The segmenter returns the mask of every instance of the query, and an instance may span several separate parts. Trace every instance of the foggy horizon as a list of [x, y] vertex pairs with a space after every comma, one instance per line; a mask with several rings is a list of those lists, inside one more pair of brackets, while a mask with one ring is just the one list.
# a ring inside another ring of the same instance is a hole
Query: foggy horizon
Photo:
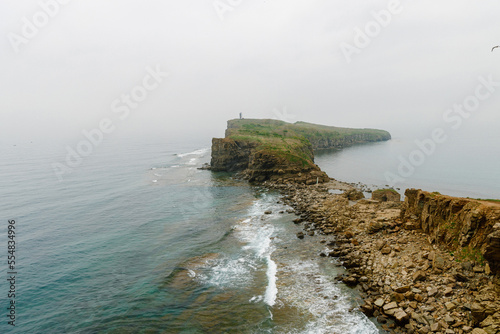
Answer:
[[[52, 139], [61, 140], [63, 146], [83, 137], [81, 131], [97, 128], [102, 119], [110, 119], [115, 127], [109, 138], [144, 136], [170, 139], [195, 137], [206, 138], [223, 136], [227, 120], [237, 118], [241, 111], [246, 118], [276, 118], [291, 122], [300, 121], [334, 126], [384, 129], [396, 135], [443, 126], [444, 112], [474, 93], [481, 77], [500, 81], [498, 66], [500, 50], [490, 51], [500, 40], [494, 33], [498, 22], [494, 8], [500, 9], [500, 3], [488, 1], [472, 5], [467, 2], [446, 2], [365, 1], [355, 4], [321, 1], [306, 2], [296, 1], [234, 1], [231, 6], [227, 1], [151, 2], [141, 4], [131, 1], [41, 1], [10, 1], [0, 3], [2, 46], [0, 53], [2, 70], [1, 91], [1, 139], [6, 142]], [[126, 116], [115, 109], [125, 105], [122, 98], [143, 82], [150, 69], [168, 74]], [[494, 92], [463, 122], [470, 131], [481, 131], [498, 120], [496, 104], [500, 95]]]

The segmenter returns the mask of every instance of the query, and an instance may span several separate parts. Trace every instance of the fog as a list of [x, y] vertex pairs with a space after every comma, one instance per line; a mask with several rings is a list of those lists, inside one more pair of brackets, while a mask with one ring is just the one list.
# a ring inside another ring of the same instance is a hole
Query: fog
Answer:
[[[142, 136], [170, 140], [223, 136], [226, 121], [241, 114], [248, 118], [276, 118], [292, 122], [299, 120], [336, 126], [383, 128], [396, 135], [412, 133], [417, 137], [442, 124], [455, 126], [460, 116], [462, 122], [455, 130], [478, 134], [485, 127], [497, 126], [499, 121], [500, 87], [491, 84], [500, 80], [500, 48], [491, 52], [492, 47], [500, 43], [499, 1], [412, 1], [242, 0], [132, 1], [128, 0], [38, 1], [3, 0], [0, 4], [0, 117], [0, 140], [5, 142], [53, 139], [60, 141], [62, 147], [82, 137], [82, 132], [98, 129], [103, 120], [109, 120], [107, 138], [138, 138]], [[448, 109], [474, 95], [484, 80], [490, 81], [490, 87], [482, 87], [478, 106], [469, 99], [471, 112], [448, 114], [448, 123], [444, 118]], [[132, 101], [124, 102], [131, 95]]]

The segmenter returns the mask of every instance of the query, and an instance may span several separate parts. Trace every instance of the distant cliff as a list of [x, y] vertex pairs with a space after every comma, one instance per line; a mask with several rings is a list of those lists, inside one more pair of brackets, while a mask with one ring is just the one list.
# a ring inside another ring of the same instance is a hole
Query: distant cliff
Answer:
[[361, 143], [388, 140], [392, 137], [384, 130], [364, 129], [355, 129], [332, 127], [300, 122], [293, 124], [277, 120], [263, 119], [238, 119], [228, 121], [225, 138], [213, 138], [212, 143], [212, 149], [211, 170], [217, 171], [240, 172], [251, 181], [261, 182], [268, 180], [279, 183], [295, 182], [309, 184], [327, 182], [329, 178], [314, 162], [314, 149], [341, 148], [357, 143]]

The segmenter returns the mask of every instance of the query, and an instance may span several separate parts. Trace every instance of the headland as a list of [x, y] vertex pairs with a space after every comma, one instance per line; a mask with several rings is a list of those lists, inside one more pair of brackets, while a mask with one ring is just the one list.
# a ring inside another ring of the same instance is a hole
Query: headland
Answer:
[[[292, 207], [297, 217], [293, 223], [303, 225], [303, 231], [297, 234], [298, 241], [311, 237], [318, 239], [318, 256], [335, 258], [335, 263], [346, 268], [346, 273], [335, 278], [360, 291], [365, 303], [359, 307], [367, 316], [375, 318], [390, 333], [453, 333], [500, 334], [500, 203], [496, 201], [485, 201], [446, 196], [417, 189], [406, 189], [404, 203], [400, 199], [400, 195], [392, 189], [380, 189], [373, 192], [371, 199], [365, 199], [360, 188], [328, 177], [314, 162], [314, 149], [342, 148], [352, 144], [390, 139], [390, 134], [382, 130], [362, 129], [358, 130], [322, 126], [300, 122], [293, 124], [271, 120], [233, 120], [228, 122], [225, 138], [212, 140], [211, 170], [235, 172], [251, 181], [280, 192], [284, 203]], [[328, 242], [320, 236], [335, 234], [335, 242]]]

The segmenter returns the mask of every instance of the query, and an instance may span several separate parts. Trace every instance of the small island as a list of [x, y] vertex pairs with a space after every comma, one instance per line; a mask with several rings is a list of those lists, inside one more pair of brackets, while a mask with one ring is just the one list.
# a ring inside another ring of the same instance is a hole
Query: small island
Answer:
[[340, 149], [355, 144], [390, 140], [391, 136], [389, 132], [383, 130], [369, 129], [355, 129], [320, 125], [303, 122], [289, 123], [280, 120], [264, 119], [235, 119], [228, 121], [225, 138], [213, 138], [212, 143], [212, 156], [210, 169], [214, 171], [239, 172], [250, 181], [260, 182], [269, 181], [277, 183], [293, 183], [312, 184], [328, 182], [329, 178], [314, 162], [314, 150], [336, 148]]

